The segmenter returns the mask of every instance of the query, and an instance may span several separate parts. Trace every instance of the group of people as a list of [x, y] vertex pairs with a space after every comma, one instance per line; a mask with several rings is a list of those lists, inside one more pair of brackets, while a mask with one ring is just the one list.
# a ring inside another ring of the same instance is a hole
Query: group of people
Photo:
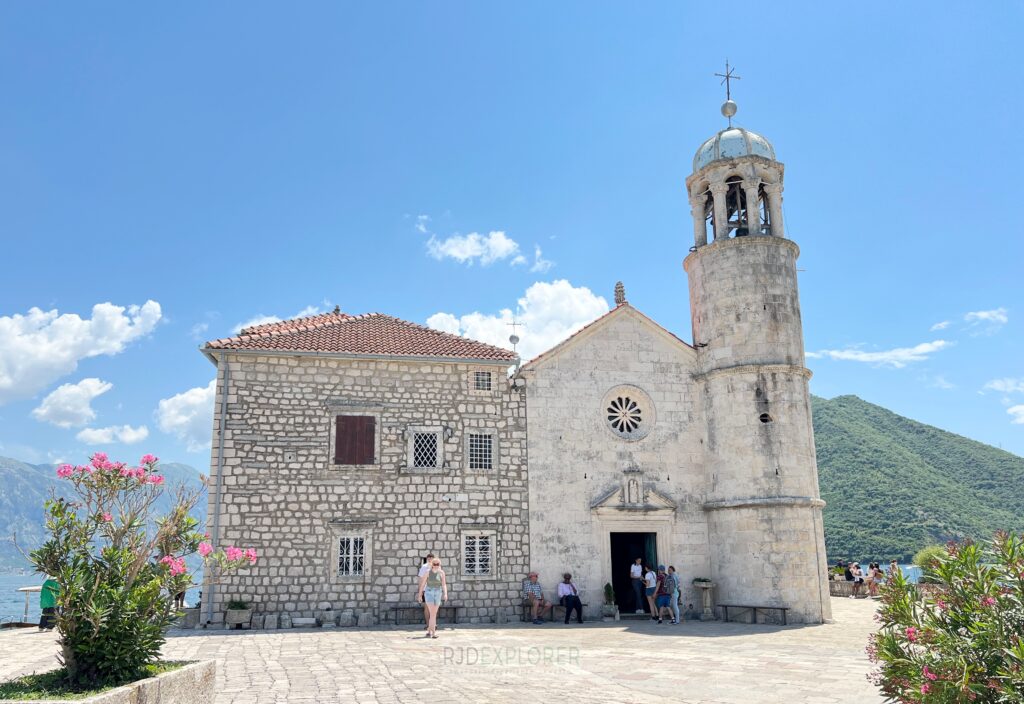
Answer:
[[[852, 584], [850, 598], [858, 598], [862, 587], [867, 587], [868, 592], [867, 596], [874, 597], [878, 595], [878, 588], [888, 577], [877, 562], [870, 562], [866, 571], [862, 569], [858, 562], [853, 561], [848, 563], [840, 563], [836, 566], [844, 568], [844, 579]], [[891, 560], [888, 570], [888, 576], [901, 571], [896, 560]]]
[[[524, 602], [530, 609], [533, 624], [543, 624], [545, 615], [556, 605], [544, 598], [543, 589], [539, 582], [539, 576], [537, 572], [531, 571], [523, 585], [523, 594]], [[579, 590], [573, 581], [571, 573], [565, 572], [563, 576], [563, 581], [559, 583], [557, 591], [558, 599], [557, 603], [565, 608], [565, 625], [569, 623], [572, 613], [575, 612], [577, 623], [583, 623], [582, 612], [582, 602], [579, 594]]]
[[664, 622], [663, 616], [669, 618], [672, 625], [680, 623], [679, 603], [680, 589], [679, 575], [673, 566], [658, 565], [657, 571], [649, 564], [645, 565], [642, 558], [638, 557], [630, 567], [630, 578], [634, 593], [636, 615], [644, 613], [644, 602], [645, 598], [652, 620], [660, 624]]

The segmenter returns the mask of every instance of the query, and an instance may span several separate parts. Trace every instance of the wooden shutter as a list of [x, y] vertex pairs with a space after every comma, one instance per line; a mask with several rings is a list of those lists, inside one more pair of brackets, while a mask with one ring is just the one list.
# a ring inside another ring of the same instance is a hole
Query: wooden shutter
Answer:
[[357, 465], [364, 464], [373, 464], [375, 457], [375, 416], [336, 416], [335, 464]]

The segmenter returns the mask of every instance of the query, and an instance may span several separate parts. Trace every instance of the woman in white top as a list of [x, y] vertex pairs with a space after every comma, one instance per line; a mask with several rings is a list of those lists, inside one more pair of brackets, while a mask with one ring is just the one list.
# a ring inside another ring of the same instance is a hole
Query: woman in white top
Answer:
[[657, 615], [658, 611], [655, 604], [655, 596], [657, 588], [657, 575], [651, 566], [645, 566], [644, 583], [645, 581], [645, 593], [649, 606], [653, 621], [658, 621]]
[[[418, 586], [426, 573], [430, 571], [432, 562], [435, 556], [432, 552], [429, 552], [424, 559], [421, 567], [418, 572], [417, 581]], [[429, 630], [429, 611], [426, 603], [423, 604], [425, 630]]]

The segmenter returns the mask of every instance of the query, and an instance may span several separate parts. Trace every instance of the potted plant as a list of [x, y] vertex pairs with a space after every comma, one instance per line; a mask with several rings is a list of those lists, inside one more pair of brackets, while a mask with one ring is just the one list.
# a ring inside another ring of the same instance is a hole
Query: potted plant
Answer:
[[250, 622], [252, 613], [251, 605], [247, 601], [235, 599], [227, 601], [225, 620], [225, 625], [229, 627], [240, 627]]
[[618, 607], [615, 602], [615, 594], [611, 583], [606, 583], [604, 586], [604, 603], [602, 606], [602, 617], [611, 619], [617, 617], [618, 613]]

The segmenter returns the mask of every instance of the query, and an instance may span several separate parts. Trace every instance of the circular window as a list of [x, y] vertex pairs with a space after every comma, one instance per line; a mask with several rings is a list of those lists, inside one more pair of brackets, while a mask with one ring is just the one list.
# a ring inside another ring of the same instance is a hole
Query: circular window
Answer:
[[601, 405], [602, 419], [606, 427], [619, 438], [627, 440], [640, 440], [649, 433], [655, 422], [653, 405], [648, 395], [637, 387], [624, 385], [615, 387], [606, 393]]

